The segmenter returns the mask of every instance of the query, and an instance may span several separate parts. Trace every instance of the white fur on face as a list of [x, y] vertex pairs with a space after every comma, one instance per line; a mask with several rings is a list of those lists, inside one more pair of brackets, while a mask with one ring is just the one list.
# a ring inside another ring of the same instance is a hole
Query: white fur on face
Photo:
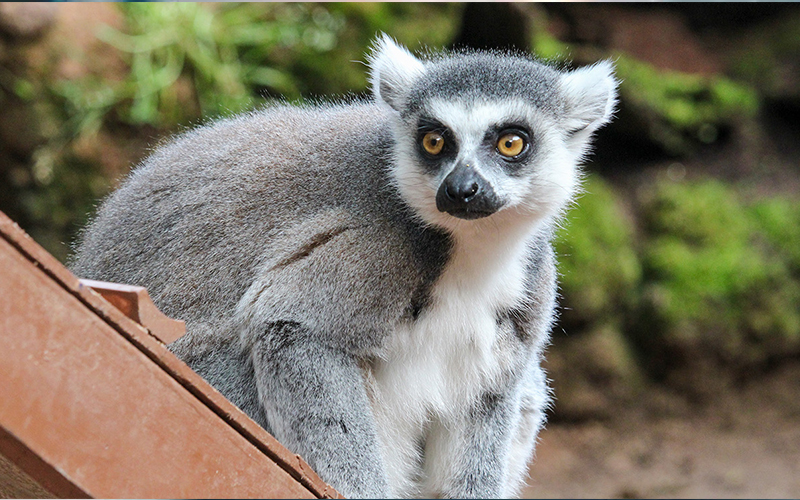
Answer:
[[[513, 219], [512, 224], [516, 224], [521, 213], [532, 226], [542, 220], [558, 215], [575, 195], [580, 176], [577, 164], [579, 158], [568, 149], [563, 131], [552, 119], [522, 102], [485, 102], [467, 107], [460, 103], [438, 101], [431, 104], [432, 115], [453, 132], [458, 141], [459, 152], [455, 162], [433, 175], [426, 172], [418, 163], [416, 148], [416, 131], [396, 120], [397, 145], [394, 178], [405, 200], [425, 222], [448, 230], [453, 233], [465, 231], [480, 231], [485, 227], [505, 224], [504, 220]], [[528, 175], [520, 177], [511, 176], [492, 165], [475, 164], [481, 175], [489, 181], [504, 204], [500, 211], [488, 217], [471, 221], [466, 221], [438, 211], [435, 199], [440, 183], [460, 161], [469, 162], [480, 158], [476, 150], [482, 146], [486, 132], [493, 126], [517, 122], [530, 123], [537, 150], [534, 167]], [[502, 214], [510, 209], [516, 215]]]

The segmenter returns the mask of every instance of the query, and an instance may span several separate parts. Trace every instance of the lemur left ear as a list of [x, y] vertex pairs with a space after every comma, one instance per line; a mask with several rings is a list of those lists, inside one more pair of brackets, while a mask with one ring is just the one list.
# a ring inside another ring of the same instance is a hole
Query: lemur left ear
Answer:
[[399, 45], [389, 35], [383, 34], [374, 43], [372, 52], [368, 58], [370, 70], [370, 83], [373, 94], [378, 102], [383, 101], [394, 109], [399, 111], [403, 104], [404, 98], [408, 89], [417, 77], [423, 73], [424, 67], [423, 63], [412, 55], [408, 50]]
[[612, 117], [617, 100], [617, 92], [618, 82], [614, 75], [613, 65], [610, 61], [606, 60], [590, 66], [581, 68], [564, 74], [561, 83], [562, 91], [567, 101], [567, 114], [565, 128], [574, 133], [585, 131], [589, 134], [609, 121]]

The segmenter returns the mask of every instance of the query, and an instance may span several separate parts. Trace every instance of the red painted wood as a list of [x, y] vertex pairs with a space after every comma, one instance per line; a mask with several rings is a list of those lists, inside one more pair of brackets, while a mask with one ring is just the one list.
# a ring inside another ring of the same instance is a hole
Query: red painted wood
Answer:
[[182, 498], [189, 497], [339, 497], [297, 455], [293, 455], [168, 351], [163, 343], [77, 279], [0, 212], [0, 453], [54, 496]]

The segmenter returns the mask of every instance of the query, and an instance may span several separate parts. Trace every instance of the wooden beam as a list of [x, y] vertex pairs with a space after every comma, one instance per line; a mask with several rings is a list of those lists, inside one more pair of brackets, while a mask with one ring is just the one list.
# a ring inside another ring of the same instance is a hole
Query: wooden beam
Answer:
[[299, 456], [292, 454], [167, 350], [153, 324], [149, 330], [132, 320], [77, 278], [34, 242], [15, 224], [0, 212], [0, 406], [0, 494], [18, 490], [36, 497], [44, 492], [55, 497], [157, 498], [218, 497], [340, 497], [336, 491], [322, 481]]

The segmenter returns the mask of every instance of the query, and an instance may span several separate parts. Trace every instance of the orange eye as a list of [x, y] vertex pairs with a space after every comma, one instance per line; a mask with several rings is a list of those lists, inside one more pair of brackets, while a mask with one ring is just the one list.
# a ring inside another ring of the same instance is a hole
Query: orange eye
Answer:
[[428, 132], [423, 136], [422, 143], [423, 147], [429, 154], [434, 155], [438, 155], [442, 150], [444, 146], [444, 137], [437, 132]]
[[513, 133], [509, 133], [502, 136], [497, 143], [497, 149], [500, 154], [507, 157], [514, 157], [522, 153], [525, 147], [525, 140], [519, 135]]

